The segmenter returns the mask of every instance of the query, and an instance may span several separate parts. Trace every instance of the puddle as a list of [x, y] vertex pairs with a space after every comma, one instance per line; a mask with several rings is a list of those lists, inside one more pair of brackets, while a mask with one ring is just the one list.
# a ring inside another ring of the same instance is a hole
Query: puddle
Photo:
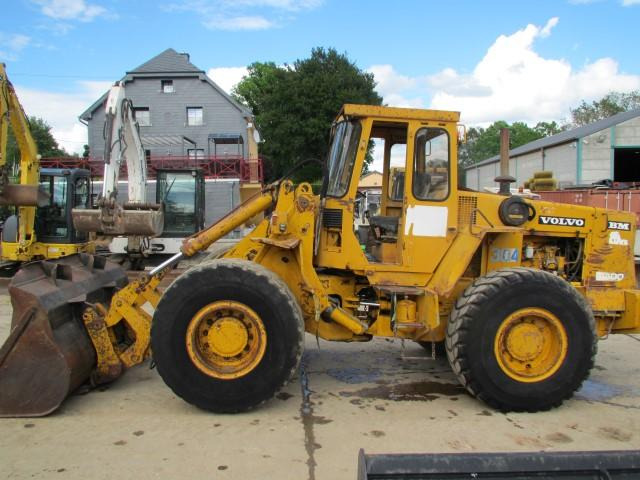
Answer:
[[379, 378], [381, 374], [380, 370], [375, 370], [366, 368], [349, 367], [345, 368], [337, 368], [329, 369], [325, 372], [333, 378], [345, 383], [349, 384], [372, 383], [376, 382]]
[[365, 388], [351, 392], [341, 391], [340, 395], [344, 397], [356, 397], [372, 399], [377, 399], [397, 401], [431, 401], [444, 396], [456, 396], [464, 393], [464, 389], [461, 385], [457, 384], [426, 381], [416, 382], [388, 385], [380, 385], [375, 387]]
[[581, 389], [576, 392], [575, 396], [586, 400], [595, 401], [605, 401], [625, 393], [625, 389], [619, 387], [604, 383], [591, 380], [585, 380]]

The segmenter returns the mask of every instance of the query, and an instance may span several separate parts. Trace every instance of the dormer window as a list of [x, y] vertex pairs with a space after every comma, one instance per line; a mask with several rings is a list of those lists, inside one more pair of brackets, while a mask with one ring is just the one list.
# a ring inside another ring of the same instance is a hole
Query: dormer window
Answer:
[[174, 89], [173, 82], [172, 80], [162, 80], [161, 83], [161, 89], [162, 93], [174, 93]]

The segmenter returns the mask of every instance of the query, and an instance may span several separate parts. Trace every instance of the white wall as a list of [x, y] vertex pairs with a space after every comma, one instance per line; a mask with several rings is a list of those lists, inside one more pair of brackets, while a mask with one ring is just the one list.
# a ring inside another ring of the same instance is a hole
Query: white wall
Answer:
[[582, 168], [581, 183], [591, 183], [612, 177], [611, 152], [611, 139], [610, 135], [611, 129], [607, 128], [585, 137], [581, 138], [582, 148]]
[[615, 141], [614, 146], [640, 146], [640, 116], [619, 124], [615, 126]]

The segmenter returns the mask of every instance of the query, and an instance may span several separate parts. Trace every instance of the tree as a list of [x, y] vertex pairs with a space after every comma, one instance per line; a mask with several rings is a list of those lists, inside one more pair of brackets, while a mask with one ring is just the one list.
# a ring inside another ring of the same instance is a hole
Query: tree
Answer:
[[[264, 140], [260, 151], [266, 160], [267, 176], [271, 179], [277, 178], [298, 162], [309, 158], [324, 160], [328, 151], [329, 131], [333, 120], [343, 104], [349, 103], [381, 105], [383, 99], [376, 93], [373, 75], [362, 71], [344, 54], [340, 54], [334, 49], [314, 48], [309, 58], [295, 61], [293, 65], [278, 66], [271, 62], [250, 64], [248, 73], [232, 92], [235, 98], [249, 106], [254, 113], [256, 125]], [[294, 177], [311, 181], [321, 176], [320, 165], [310, 165], [298, 172]]]
[[[62, 148], [58, 144], [51, 132], [51, 127], [44, 119], [33, 116], [28, 118], [29, 128], [37, 148], [39, 154], [43, 157], [51, 157], [68, 156], [68, 153]], [[14, 135], [10, 127], [7, 139], [7, 162], [13, 164], [18, 163], [20, 156], [19, 149]]]
[[529, 127], [525, 122], [515, 122], [511, 125], [504, 121], [497, 121], [485, 129], [481, 127], [471, 127], [467, 133], [467, 143], [460, 148], [460, 163], [464, 166], [470, 165], [499, 154], [500, 150], [500, 130], [503, 128], [508, 128], [510, 132], [510, 149], [516, 148], [520, 146], [544, 137], [559, 133], [563, 129], [555, 122], [540, 122], [534, 127]]
[[571, 109], [572, 126], [576, 127], [586, 125], [622, 112], [638, 108], [640, 108], [640, 89], [629, 93], [611, 92], [601, 99], [588, 104], [583, 100], [579, 106], [575, 109]]

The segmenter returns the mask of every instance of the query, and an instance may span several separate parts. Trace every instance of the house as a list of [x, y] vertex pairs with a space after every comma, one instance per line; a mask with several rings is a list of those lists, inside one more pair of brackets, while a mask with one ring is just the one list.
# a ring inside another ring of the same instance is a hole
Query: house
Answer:
[[[125, 87], [127, 97], [132, 101], [135, 117], [139, 125], [143, 144], [148, 156], [162, 157], [173, 156], [199, 157], [210, 156], [238, 156], [242, 158], [257, 157], [253, 132], [253, 116], [250, 110], [237, 102], [226, 93], [201, 70], [190, 62], [189, 54], [177, 52], [170, 48], [125, 74], [121, 81]], [[80, 120], [88, 126], [88, 138], [91, 157], [95, 159], [103, 158], [104, 144], [103, 132], [104, 122], [104, 105], [108, 92], [102, 96], [80, 115]]]
[[[139, 126], [142, 143], [150, 164], [166, 168], [179, 168], [189, 165], [203, 168], [205, 175], [205, 224], [211, 224], [260, 189], [259, 162], [257, 148], [258, 135], [254, 128], [252, 112], [231, 97], [206, 75], [205, 71], [192, 64], [188, 53], [180, 53], [170, 48], [125, 74], [120, 81], [124, 84], [127, 98], [132, 101], [135, 118]], [[105, 93], [80, 115], [80, 120], [87, 125], [91, 161], [104, 159], [104, 142], [105, 102], [109, 92]], [[155, 180], [149, 180], [147, 187], [147, 197], [155, 200]], [[123, 181], [119, 187], [118, 199], [126, 202], [126, 186]], [[212, 174], [214, 169], [222, 174]], [[240, 178], [239, 171], [247, 178]]]
[[[509, 154], [509, 174], [517, 179], [516, 186], [521, 186], [537, 171], [551, 171], [560, 188], [572, 185], [589, 184], [607, 179], [617, 182], [640, 182], [640, 109], [635, 109], [571, 130], [537, 140], [511, 150]], [[466, 186], [472, 189], [481, 190], [485, 187], [494, 187], [498, 185], [493, 181], [500, 173], [500, 159], [498, 155], [465, 168]]]
[[382, 173], [377, 171], [370, 171], [363, 174], [360, 178], [358, 185], [358, 190], [362, 191], [370, 189], [381, 189], [383, 180]]

